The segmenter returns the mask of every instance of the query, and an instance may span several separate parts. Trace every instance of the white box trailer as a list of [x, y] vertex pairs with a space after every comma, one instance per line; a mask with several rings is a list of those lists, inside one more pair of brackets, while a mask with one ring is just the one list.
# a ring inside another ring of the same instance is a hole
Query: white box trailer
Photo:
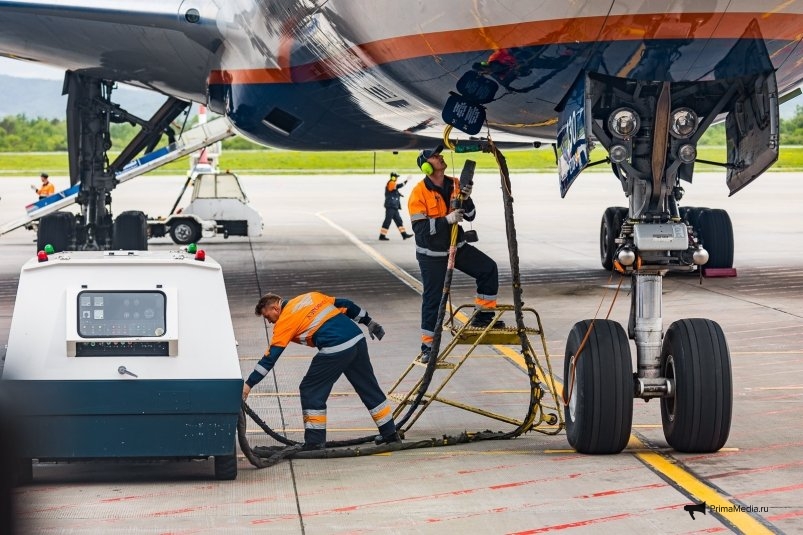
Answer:
[[3, 378], [0, 385], [14, 399], [23, 429], [20, 442], [23, 481], [32, 476], [32, 460], [76, 460], [106, 458], [214, 458], [216, 479], [235, 479], [237, 472], [235, 441], [243, 384], [221, 267], [213, 259], [180, 251], [82, 251], [58, 253], [31, 259], [22, 267], [10, 330]]

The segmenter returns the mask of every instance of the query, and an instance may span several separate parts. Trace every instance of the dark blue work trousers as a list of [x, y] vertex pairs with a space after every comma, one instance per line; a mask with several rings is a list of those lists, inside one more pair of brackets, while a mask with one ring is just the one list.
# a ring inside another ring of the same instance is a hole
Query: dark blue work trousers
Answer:
[[[435, 332], [439, 305], [442, 298], [448, 259], [447, 257], [433, 257], [417, 254], [423, 285], [423, 291], [421, 313], [421, 331]], [[455, 268], [475, 279], [477, 287], [477, 295], [497, 296], [498, 291], [498, 270], [496, 262], [478, 249], [467, 243], [457, 249], [455, 260]]]
[[[323, 445], [326, 441], [325, 415], [327, 406], [327, 400], [336, 381], [344, 374], [353, 387], [367, 409], [371, 411], [385, 403], [387, 398], [379, 385], [374, 373], [370, 360], [366, 340], [362, 339], [353, 346], [341, 352], [328, 354], [317, 353], [313, 358], [309, 368], [299, 386], [302, 411], [306, 413], [312, 411], [323, 416], [323, 427], [311, 428], [305, 424], [305, 443], [309, 445]], [[392, 419], [379, 427], [379, 431], [384, 437], [395, 433], [395, 423]]]

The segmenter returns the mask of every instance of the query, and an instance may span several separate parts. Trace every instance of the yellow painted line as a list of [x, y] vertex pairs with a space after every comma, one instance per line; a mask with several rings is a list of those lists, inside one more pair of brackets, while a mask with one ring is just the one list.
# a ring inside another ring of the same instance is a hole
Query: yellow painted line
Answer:
[[[249, 396], [249, 400], [252, 397], [299, 397], [300, 393], [296, 392], [268, 393], [256, 393], [252, 392]], [[348, 396], [353, 396], [357, 394], [354, 392], [333, 392], [329, 395], [337, 397]]]
[[[728, 500], [712, 488], [676, 464], [675, 461], [655, 452], [639, 452], [634, 455], [643, 462], [687, 492], [699, 501], [705, 502], [708, 507], [716, 506], [718, 510], [717, 514], [723, 517], [735, 527], [743, 533], [756, 534], [770, 534], [774, 533], [747, 513], [743, 512], [726, 512], [732, 509], [737, 509], [736, 504]], [[631, 435], [628, 446], [635, 443], [642, 448], [647, 448], [637, 437]]]
[[[513, 361], [519, 367], [526, 372], [527, 368], [524, 358], [521, 354], [505, 346], [497, 345], [492, 346], [507, 358]], [[540, 371], [536, 367], [536, 376], [539, 382], [543, 383], [547, 383], [546, 379], [542, 377]], [[557, 393], [562, 397], [562, 391]], [[555, 380], [556, 387], [559, 381]]]

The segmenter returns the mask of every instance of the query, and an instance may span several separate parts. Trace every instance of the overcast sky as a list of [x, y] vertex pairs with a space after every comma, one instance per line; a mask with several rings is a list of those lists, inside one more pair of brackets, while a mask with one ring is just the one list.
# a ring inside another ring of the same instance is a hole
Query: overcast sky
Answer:
[[64, 76], [63, 70], [31, 62], [10, 59], [4, 57], [0, 57], [0, 74], [4, 74], [10, 76], [30, 78], [51, 79], [62, 80]]

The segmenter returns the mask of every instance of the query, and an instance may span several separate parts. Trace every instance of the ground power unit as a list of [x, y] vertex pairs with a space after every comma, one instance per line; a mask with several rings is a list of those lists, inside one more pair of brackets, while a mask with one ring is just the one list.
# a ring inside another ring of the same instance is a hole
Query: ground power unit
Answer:
[[43, 251], [23, 265], [10, 329], [4, 373], [0, 386], [13, 400], [21, 427], [18, 443], [22, 481], [33, 477], [32, 460], [51, 461], [102, 459], [192, 459], [213, 457], [216, 479], [233, 479], [237, 476], [236, 427], [241, 401], [242, 381], [232, 323], [220, 264], [200, 252], [181, 251], [81, 251], [47, 254]]

